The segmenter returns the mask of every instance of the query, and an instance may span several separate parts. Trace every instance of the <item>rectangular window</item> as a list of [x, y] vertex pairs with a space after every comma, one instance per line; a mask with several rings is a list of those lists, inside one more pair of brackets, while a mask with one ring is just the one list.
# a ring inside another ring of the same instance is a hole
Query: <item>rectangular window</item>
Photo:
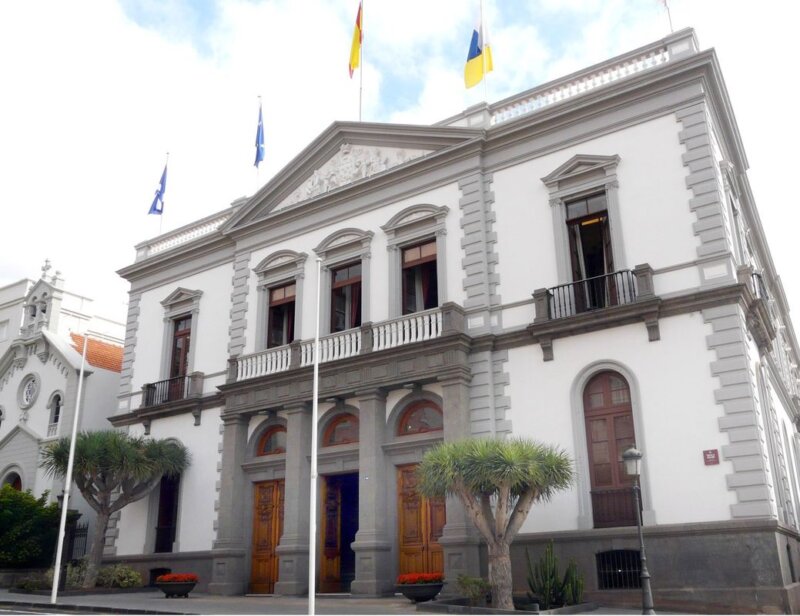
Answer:
[[185, 376], [188, 370], [188, 366], [192, 319], [189, 315], [176, 318], [173, 321], [173, 337], [169, 378]]
[[600, 193], [566, 203], [566, 219], [570, 248], [570, 255], [573, 281], [582, 283], [576, 288], [575, 306], [579, 312], [590, 309], [603, 307], [615, 303], [616, 290], [610, 287], [615, 284], [614, 280], [605, 276], [614, 272], [613, 257], [605, 193]]
[[436, 240], [402, 249], [402, 299], [403, 314], [407, 314], [438, 307], [438, 294]]
[[361, 280], [362, 268], [360, 262], [333, 269], [331, 273], [332, 290], [331, 301], [331, 332], [337, 332], [361, 326]]
[[288, 344], [294, 340], [294, 327], [296, 284], [292, 283], [281, 286], [269, 288], [268, 330], [267, 337], [267, 347], [272, 348]]

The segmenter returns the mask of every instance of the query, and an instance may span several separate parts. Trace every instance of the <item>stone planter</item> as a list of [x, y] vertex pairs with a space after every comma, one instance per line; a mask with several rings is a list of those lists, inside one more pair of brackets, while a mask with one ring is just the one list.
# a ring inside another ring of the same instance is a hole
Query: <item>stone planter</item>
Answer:
[[166, 595], [166, 598], [179, 597], [188, 598], [188, 594], [195, 586], [197, 582], [156, 582], [156, 586]]
[[406, 584], [400, 584], [396, 586], [397, 590], [410, 600], [416, 603], [432, 600], [441, 590], [443, 586], [442, 582], [436, 583]]

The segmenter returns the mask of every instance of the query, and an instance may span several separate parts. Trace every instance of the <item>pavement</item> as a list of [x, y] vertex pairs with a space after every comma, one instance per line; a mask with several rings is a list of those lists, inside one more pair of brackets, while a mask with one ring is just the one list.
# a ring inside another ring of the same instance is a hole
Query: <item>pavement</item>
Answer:
[[[6, 589], [0, 589], [0, 614], [44, 613], [75, 614], [239, 614], [243, 615], [256, 614], [274, 615], [308, 614], [308, 598], [264, 595], [223, 596], [192, 592], [188, 598], [166, 598], [160, 590], [114, 593], [59, 596], [55, 605], [50, 605], [50, 596], [14, 593]], [[354, 598], [348, 594], [337, 595], [318, 595], [315, 601], [315, 613], [320, 615], [331, 614], [353, 615], [370, 614], [419, 614], [432, 613], [424, 609], [424, 604], [420, 604], [419, 609], [402, 595], [382, 598]], [[625, 615], [640, 614], [641, 610], [601, 607], [588, 613], [598, 615], [616, 614]]]

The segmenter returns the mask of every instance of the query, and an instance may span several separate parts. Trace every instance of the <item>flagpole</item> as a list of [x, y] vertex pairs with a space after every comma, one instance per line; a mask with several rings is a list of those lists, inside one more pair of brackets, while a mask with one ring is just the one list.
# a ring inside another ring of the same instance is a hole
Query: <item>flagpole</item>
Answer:
[[482, 46], [481, 61], [483, 70], [482, 70], [484, 86], [484, 94], [485, 102], [488, 103], [488, 74], [486, 70], [486, 56], [487, 52], [486, 50], [487, 42], [485, 37], [485, 33], [483, 11], [483, 0], [480, 0], [480, 6], [479, 10], [480, 16], [480, 38]]
[[310, 492], [309, 515], [309, 551], [308, 612], [310, 616], [315, 615], [315, 592], [317, 517], [317, 440], [319, 384], [319, 356], [320, 302], [321, 258], [317, 256], [317, 277], [315, 323], [312, 399], [311, 446]]
[[670, 29], [671, 33], [675, 33], [674, 32], [671, 16], [671, 13], [668, 4], [668, 0], [663, 0], [663, 3], [666, 9], [666, 10], [668, 17]]
[[[161, 214], [159, 217], [159, 235], [163, 234], [162, 233], [164, 213], [164, 207], [163, 194], [162, 196], [162, 207]], [[165, 169], [167, 168], [169, 156], [169, 152], [166, 152]]]
[[80, 409], [86, 357], [86, 352], [89, 340], [88, 333], [84, 333], [84, 339], [76, 399], [68, 458], [68, 463], [65, 478], [65, 483], [58, 537], [56, 560], [54, 568], [53, 584], [51, 594], [50, 604], [56, 603], [61, 573], [61, 565], [65, 536], [67, 514], [72, 482], [72, 476]]
[[364, 65], [363, 56], [364, 58], [363, 49], [364, 15], [364, 0], [361, 3], [360, 29], [359, 36], [360, 40], [359, 49], [359, 62], [360, 66], [359, 77], [359, 122], [362, 122], [362, 102], [363, 80]]
[[[260, 186], [260, 166], [256, 163], [256, 186], [254, 191], [254, 195], [257, 191]], [[258, 95], [259, 109], [261, 111], [261, 107], [262, 99], [261, 95]], [[260, 147], [257, 143], [257, 148]], [[260, 113], [260, 118], [261, 120], [261, 113]]]

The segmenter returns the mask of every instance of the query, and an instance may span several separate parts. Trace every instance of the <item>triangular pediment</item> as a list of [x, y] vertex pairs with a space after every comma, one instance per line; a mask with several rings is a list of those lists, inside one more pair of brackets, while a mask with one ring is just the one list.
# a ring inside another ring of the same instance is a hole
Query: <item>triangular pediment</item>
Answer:
[[49, 297], [53, 295], [54, 288], [50, 283], [43, 279], [39, 279], [29, 290], [25, 299], [26, 303], [31, 301], [34, 297], [41, 301], [43, 297]]
[[12, 428], [9, 432], [0, 442], [0, 451], [16, 441], [17, 443], [22, 442], [20, 448], [24, 450], [33, 445], [38, 447], [41, 437], [35, 433], [26, 426], [19, 424]]
[[162, 306], [168, 307], [185, 302], [193, 302], [202, 295], [202, 290], [193, 290], [181, 287], [179, 287], [169, 294], [165, 299], [161, 301]]
[[369, 180], [481, 136], [483, 131], [459, 127], [397, 125], [364, 123], [344, 123], [336, 122], [319, 136], [242, 207], [225, 225], [223, 232], [236, 228], [340, 191], [367, 184]]
[[541, 179], [543, 183], [549, 186], [554, 186], [563, 181], [568, 180], [572, 180], [589, 175], [606, 175], [616, 167], [620, 160], [619, 156], [615, 155], [610, 156], [578, 154], [572, 157], [549, 174]]

